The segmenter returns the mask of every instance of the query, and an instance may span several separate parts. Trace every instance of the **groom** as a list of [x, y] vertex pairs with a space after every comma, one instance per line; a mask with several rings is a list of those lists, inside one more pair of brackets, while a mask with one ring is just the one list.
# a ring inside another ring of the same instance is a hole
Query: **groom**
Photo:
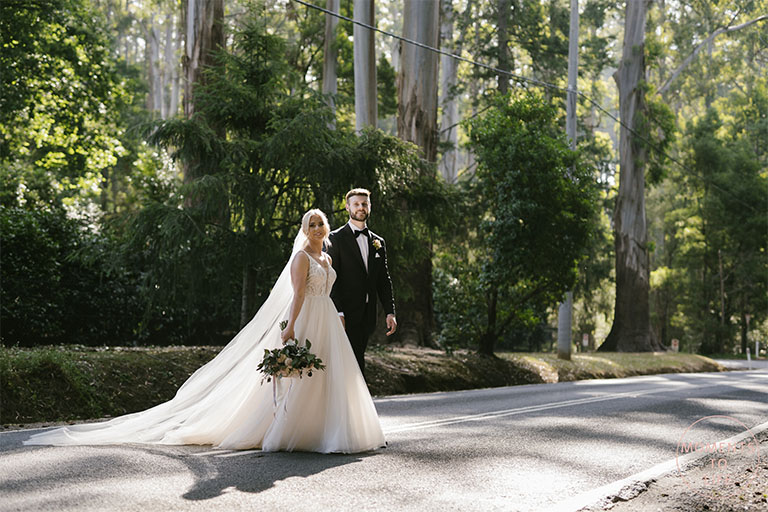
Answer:
[[367, 229], [366, 223], [371, 211], [370, 193], [367, 189], [357, 188], [347, 192], [345, 208], [349, 214], [349, 222], [342, 227], [330, 233], [329, 237], [331, 244], [327, 251], [333, 261], [333, 266], [337, 273], [337, 279], [331, 291], [331, 297], [338, 311], [358, 362], [360, 369], [363, 374], [365, 366], [364, 355], [369, 336], [373, 333], [376, 324], [377, 298], [381, 301], [386, 314], [387, 336], [392, 335], [397, 327], [391, 281], [387, 265], [385, 240]]

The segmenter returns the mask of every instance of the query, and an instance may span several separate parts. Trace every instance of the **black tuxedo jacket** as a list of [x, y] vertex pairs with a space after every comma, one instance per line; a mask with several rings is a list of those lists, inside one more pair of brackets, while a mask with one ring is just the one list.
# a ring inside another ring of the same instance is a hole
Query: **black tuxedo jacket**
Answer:
[[[386, 314], [395, 314], [392, 285], [387, 263], [385, 240], [372, 232], [368, 238], [369, 249], [367, 273], [363, 261], [359, 247], [351, 228], [348, 223], [342, 227], [330, 233], [329, 239], [332, 244], [326, 249], [332, 260], [332, 264], [337, 273], [337, 277], [331, 292], [331, 297], [338, 311], [344, 313], [348, 331], [365, 329], [367, 336], [374, 331], [376, 322], [377, 298], [381, 301]], [[366, 306], [366, 296], [368, 296], [368, 303]], [[376, 245], [380, 246], [377, 250]]]

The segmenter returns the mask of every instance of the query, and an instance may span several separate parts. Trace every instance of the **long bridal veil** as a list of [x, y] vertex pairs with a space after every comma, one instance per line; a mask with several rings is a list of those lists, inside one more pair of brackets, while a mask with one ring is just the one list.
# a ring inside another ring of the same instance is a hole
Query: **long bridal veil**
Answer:
[[[279, 322], [287, 317], [293, 294], [290, 275], [290, 267], [294, 256], [305, 244], [307, 239], [301, 229], [295, 239], [292, 254], [267, 299], [253, 318], [216, 357], [196, 371], [179, 389], [173, 399], [144, 411], [126, 415], [104, 422], [59, 428], [33, 435], [23, 444], [32, 445], [57, 445], [135, 443], [182, 444], [218, 444], [226, 437], [228, 424], [244, 402], [264, 394], [264, 403], [271, 403], [271, 387], [263, 384], [256, 368], [263, 356], [264, 350], [281, 346]], [[258, 412], [272, 417], [272, 409]]]

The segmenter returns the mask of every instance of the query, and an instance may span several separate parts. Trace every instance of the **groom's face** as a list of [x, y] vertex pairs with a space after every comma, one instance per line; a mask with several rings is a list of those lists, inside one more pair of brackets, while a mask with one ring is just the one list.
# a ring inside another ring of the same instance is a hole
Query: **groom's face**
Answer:
[[346, 204], [346, 208], [351, 219], [362, 222], [366, 221], [370, 214], [371, 208], [369, 197], [362, 195], [355, 195], [349, 197]]

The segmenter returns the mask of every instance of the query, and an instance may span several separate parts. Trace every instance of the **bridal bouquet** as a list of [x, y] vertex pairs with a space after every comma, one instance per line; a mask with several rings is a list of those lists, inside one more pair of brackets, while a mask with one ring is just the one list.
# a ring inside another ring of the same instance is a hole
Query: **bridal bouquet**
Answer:
[[[263, 373], [268, 383], [274, 378], [301, 378], [306, 370], [308, 378], [312, 376], [314, 370], [324, 370], [325, 366], [320, 358], [310, 352], [311, 344], [308, 339], [304, 341], [304, 346], [300, 345], [296, 339], [291, 339], [281, 348], [276, 348], [272, 350], [265, 349], [264, 358], [256, 369]], [[285, 329], [288, 321], [282, 321], [280, 325], [281, 330]]]

